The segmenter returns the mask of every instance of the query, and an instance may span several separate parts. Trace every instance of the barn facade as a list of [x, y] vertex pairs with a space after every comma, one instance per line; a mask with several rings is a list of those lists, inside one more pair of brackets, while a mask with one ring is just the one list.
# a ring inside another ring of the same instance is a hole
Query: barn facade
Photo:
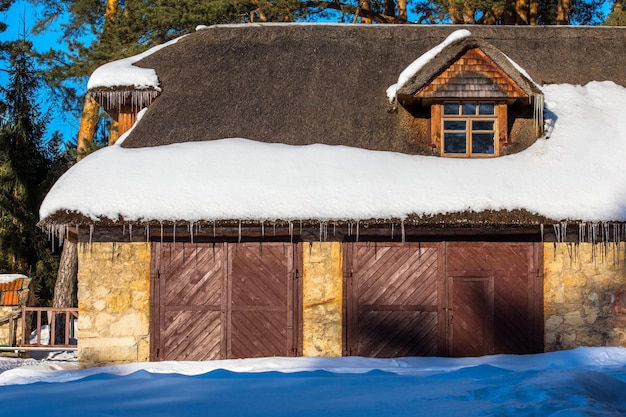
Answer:
[[[615, 28], [569, 28], [475, 27], [458, 32], [455, 27], [320, 25], [246, 25], [207, 28], [129, 62], [128, 85], [112, 85], [95, 73], [90, 82], [91, 93], [124, 130], [128, 120], [139, 120], [116, 144], [81, 161], [56, 184], [42, 206], [42, 225], [79, 244], [79, 359], [86, 364], [155, 360], [201, 360], [271, 356], [475, 356], [499, 353], [525, 354], [591, 345], [626, 345], [626, 278], [624, 213], [618, 191], [610, 196], [618, 208], [609, 213], [579, 206], [559, 189], [571, 187], [537, 158], [560, 138], [557, 123], [568, 116], [544, 96], [544, 85], [613, 82], [608, 88], [621, 92], [626, 83], [622, 56], [607, 60], [626, 32]], [[105, 172], [119, 175], [119, 180], [89, 192], [83, 182]], [[549, 187], [532, 183], [525, 160], [533, 157]], [[141, 83], [132, 71], [155, 72], [159, 84]], [[556, 172], [571, 168], [556, 158]]]

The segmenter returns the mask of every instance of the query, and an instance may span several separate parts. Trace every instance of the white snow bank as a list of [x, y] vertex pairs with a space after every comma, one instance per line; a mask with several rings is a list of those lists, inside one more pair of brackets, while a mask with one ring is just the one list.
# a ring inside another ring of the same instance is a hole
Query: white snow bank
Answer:
[[97, 88], [130, 87], [140, 89], [153, 88], [160, 91], [158, 78], [155, 70], [151, 69], [134, 66], [133, 64], [163, 48], [175, 43], [182, 38], [178, 38], [168, 42], [154, 47], [140, 54], [127, 58], [111, 62], [98, 67], [92, 74], [88, 82], [87, 89]]
[[110, 218], [196, 221], [226, 219], [288, 220], [307, 219], [327, 220], [385, 218], [403, 218], [412, 213], [427, 215], [451, 212], [524, 209], [550, 218], [592, 221], [626, 221], [626, 119], [623, 115], [623, 105], [626, 101], [626, 89], [611, 82], [593, 82], [585, 86], [561, 85], [544, 86], [547, 119], [551, 125], [551, 136], [538, 141], [522, 153], [498, 158], [468, 159], [419, 156], [327, 145], [292, 146], [233, 139], [178, 144], [150, 148], [130, 149], [114, 146], [102, 149], [82, 160], [61, 177], [48, 194], [39, 210], [42, 220], [59, 210], [74, 210], [96, 219], [102, 216]]
[[400, 74], [397, 83], [390, 86], [387, 90], [387, 95], [391, 103], [395, 98], [396, 92], [429, 62], [449, 45], [461, 39], [471, 36], [471, 32], [462, 28], [461, 30], [457, 30], [452, 33], [442, 42], [419, 57], [404, 70]]
[[151, 416], [267, 416], [334, 417], [379, 416], [410, 417], [422, 415], [477, 417], [482, 416], [626, 416], [626, 348], [580, 348], [572, 351], [520, 356], [500, 355], [475, 358], [425, 358], [371, 359], [356, 357], [334, 358], [267, 358], [202, 362], [169, 362], [133, 364], [112, 367], [75, 370], [75, 364], [47, 364], [17, 368], [0, 374], [2, 412], [7, 415], [30, 414], [52, 416], [82, 415], [130, 417]]
[[[36, 382], [69, 382], [97, 374], [128, 375], [141, 370], [156, 374], [178, 374], [191, 376], [219, 370], [250, 373], [275, 372], [289, 373], [321, 370], [340, 374], [344, 373], [353, 374], [365, 373], [375, 370], [402, 375], [428, 375], [451, 372], [483, 365], [489, 365], [503, 369], [514, 371], [557, 369], [565, 370], [580, 369], [591, 369], [626, 368], [626, 347], [581, 347], [572, 350], [528, 355], [509, 355], [505, 354], [477, 357], [456, 358], [434, 357], [407, 357], [387, 359], [358, 357], [358, 356], [335, 358], [313, 357], [279, 357], [236, 359], [205, 361], [173, 361], [134, 363], [96, 368], [76, 369], [76, 364], [72, 362], [65, 364], [57, 362], [43, 366], [22, 366], [0, 374], [0, 386], [12, 384], [28, 384]], [[68, 369], [63, 372], [56, 372], [64, 367]]]
[[20, 274], [0, 274], [0, 284], [7, 283], [14, 281], [21, 278], [27, 278], [27, 276]]

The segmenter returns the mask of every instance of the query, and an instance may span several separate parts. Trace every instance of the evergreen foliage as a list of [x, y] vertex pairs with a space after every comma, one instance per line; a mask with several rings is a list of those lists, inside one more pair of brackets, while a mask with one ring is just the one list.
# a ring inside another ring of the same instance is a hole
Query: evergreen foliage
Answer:
[[53, 180], [58, 177], [60, 171], [67, 169], [66, 151], [61, 149], [62, 138], [57, 135], [46, 145], [43, 141], [48, 117], [41, 112], [37, 103], [41, 79], [36, 73], [31, 54], [31, 44], [24, 39], [3, 44], [1, 59], [6, 63], [9, 76], [7, 86], [0, 86], [0, 271], [7, 273], [22, 273], [34, 279], [37, 299], [40, 304], [47, 304], [51, 300], [58, 260], [53, 253], [48, 237], [37, 226], [39, 205]]

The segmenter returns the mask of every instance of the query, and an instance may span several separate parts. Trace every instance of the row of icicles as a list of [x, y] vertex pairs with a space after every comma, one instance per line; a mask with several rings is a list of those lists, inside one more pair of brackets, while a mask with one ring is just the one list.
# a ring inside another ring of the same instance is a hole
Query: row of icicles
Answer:
[[[618, 223], [600, 222], [579, 222], [578, 227], [578, 233], [576, 243], [614, 243], [618, 245], [622, 241], [626, 241], [626, 225]], [[49, 225], [46, 229], [50, 240], [54, 242], [55, 237], [59, 239], [60, 246], [73, 227], [78, 235], [79, 225], [60, 225]], [[567, 242], [571, 235], [567, 233], [571, 225], [565, 222], [553, 225], [555, 241], [559, 243]], [[329, 233], [329, 222], [332, 227], [332, 234], [336, 237], [337, 227], [337, 222], [319, 221], [319, 231], [320, 241], [328, 240]], [[192, 244], [195, 235], [208, 232], [200, 223], [190, 221], [184, 222]], [[356, 241], [359, 241], [360, 227], [360, 221], [346, 223], [347, 236], [355, 236]], [[133, 223], [123, 224], [123, 235], [128, 234], [129, 240], [133, 242]], [[404, 243], [406, 239], [405, 225], [404, 220], [400, 220], [400, 239]], [[150, 224], [144, 224], [146, 240], [149, 243], [151, 234]], [[294, 222], [288, 221], [288, 227], [291, 241], [293, 241], [294, 233]], [[396, 223], [390, 223], [390, 239], [394, 240], [396, 232]], [[95, 225], [89, 224], [89, 242], [91, 245], [93, 236]], [[177, 223], [172, 221], [172, 240], [176, 240]], [[260, 221], [261, 236], [265, 238], [266, 232], [265, 222]], [[242, 223], [241, 220], [238, 224], [238, 242], [242, 240]], [[213, 221], [212, 226], [212, 235], [216, 239], [218, 226]], [[160, 238], [163, 243], [164, 229], [164, 224], [160, 221]], [[541, 242], [544, 238], [545, 226], [540, 224]], [[299, 221], [299, 233], [302, 234], [303, 222]], [[276, 224], [273, 223], [273, 234], [276, 235]]]

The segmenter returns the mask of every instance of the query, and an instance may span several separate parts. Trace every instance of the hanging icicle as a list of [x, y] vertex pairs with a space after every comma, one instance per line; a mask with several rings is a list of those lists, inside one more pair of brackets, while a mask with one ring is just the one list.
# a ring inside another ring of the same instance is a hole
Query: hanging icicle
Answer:
[[405, 232], [404, 219], [402, 219], [401, 224], [401, 239], [402, 243], [405, 243]]
[[535, 129], [537, 136], [542, 136], [544, 129], [544, 95], [541, 93], [536, 93], [532, 95], [533, 101], [534, 106], [533, 117]]
[[164, 222], [160, 221], [160, 241], [162, 245], [163, 243], [163, 223]]
[[239, 221], [238, 226], [238, 243], [241, 243], [242, 235], [242, 225], [241, 221]]
[[360, 241], [359, 240], [359, 230], [360, 222], [361, 221], [357, 220], [356, 225], [356, 242]]
[[289, 225], [290, 242], [291, 243], [293, 243], [293, 223], [290, 221], [289, 220], [288, 227]]

